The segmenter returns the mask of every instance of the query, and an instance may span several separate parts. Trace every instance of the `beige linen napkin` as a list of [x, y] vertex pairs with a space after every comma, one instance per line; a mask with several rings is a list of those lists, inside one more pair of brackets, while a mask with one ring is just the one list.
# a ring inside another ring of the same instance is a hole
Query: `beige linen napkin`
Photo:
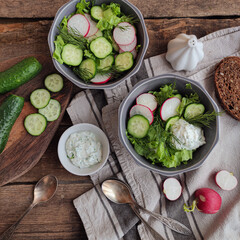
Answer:
[[[149, 219], [150, 223], [157, 227], [164, 239], [175, 239], [179, 240], [202, 239], [216, 240], [223, 239], [240, 240], [240, 186], [231, 191], [224, 191], [219, 189], [214, 182], [214, 175], [218, 170], [225, 169], [233, 173], [240, 181], [240, 123], [226, 114], [220, 117], [220, 140], [202, 166], [196, 170], [176, 176], [183, 186], [183, 194], [177, 201], [171, 202], [164, 197], [160, 186], [165, 177], [138, 166], [120, 143], [117, 134], [117, 110], [120, 102], [136, 82], [144, 78], [166, 73], [172, 73], [188, 77], [200, 83], [210, 94], [222, 110], [214, 92], [213, 76], [216, 63], [226, 56], [240, 56], [240, 27], [219, 30], [200, 39], [204, 45], [204, 59], [198, 65], [196, 69], [190, 72], [175, 72], [166, 60], [164, 54], [146, 60], [137, 74], [117, 88], [105, 91], [105, 95], [108, 103], [102, 110], [103, 105], [95, 91], [85, 91], [78, 94], [72, 101], [67, 110], [74, 124], [81, 122], [89, 122], [100, 126], [108, 135], [111, 145], [111, 152], [108, 162], [101, 171], [91, 177], [95, 185], [94, 188], [74, 200], [74, 204], [82, 220], [89, 239], [109, 240], [120, 239], [154, 239], [142, 224], [137, 225], [137, 233], [135, 227], [138, 220], [127, 206], [110, 203], [102, 194], [99, 183], [109, 177], [116, 176], [127, 182], [131, 187], [135, 198], [140, 205], [149, 209], [180, 221], [194, 231], [192, 236], [183, 236]], [[184, 202], [189, 204], [193, 199], [193, 194], [199, 187], [208, 187], [217, 191], [222, 197], [222, 206], [220, 211], [213, 215], [204, 214], [197, 211], [193, 213], [185, 213], [182, 208]]]

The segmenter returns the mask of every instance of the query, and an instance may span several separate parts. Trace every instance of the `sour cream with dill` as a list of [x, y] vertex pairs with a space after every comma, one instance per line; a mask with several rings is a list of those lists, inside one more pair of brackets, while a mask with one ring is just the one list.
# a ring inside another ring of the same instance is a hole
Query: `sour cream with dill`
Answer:
[[102, 160], [102, 148], [101, 144], [97, 139], [95, 134], [89, 131], [79, 131], [81, 132], [72, 133], [69, 137], [66, 142], [66, 150], [67, 156], [74, 165], [80, 168], [85, 168], [94, 165], [98, 163]]
[[172, 138], [172, 142], [176, 149], [180, 150], [184, 149], [189, 150], [194, 150], [206, 143], [203, 131], [200, 127], [195, 126], [182, 119], [179, 119], [176, 123], [172, 125], [171, 130], [171, 131], [175, 137], [176, 138]]

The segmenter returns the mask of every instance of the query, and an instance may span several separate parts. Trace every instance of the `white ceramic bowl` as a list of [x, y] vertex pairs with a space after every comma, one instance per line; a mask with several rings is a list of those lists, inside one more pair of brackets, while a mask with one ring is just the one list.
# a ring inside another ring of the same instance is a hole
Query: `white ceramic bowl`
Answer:
[[[106, 135], [101, 129], [94, 125], [86, 123], [80, 123], [82, 124], [77, 124], [70, 127], [64, 132], [60, 138], [58, 145], [58, 156], [61, 163], [66, 170], [73, 174], [81, 176], [91, 175], [95, 173], [101, 169], [105, 164], [108, 158], [109, 154], [109, 143], [108, 139]], [[67, 156], [66, 152], [66, 148], [65, 145], [68, 138], [72, 133], [78, 132], [80, 131], [89, 131], [95, 134], [98, 141], [101, 143], [102, 147], [102, 158], [101, 162], [86, 168], [80, 168], [74, 165]]]

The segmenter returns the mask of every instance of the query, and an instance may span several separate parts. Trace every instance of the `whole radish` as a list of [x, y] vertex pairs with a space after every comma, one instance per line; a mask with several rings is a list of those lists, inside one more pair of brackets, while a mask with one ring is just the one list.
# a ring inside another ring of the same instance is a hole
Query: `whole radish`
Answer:
[[203, 188], [196, 190], [194, 194], [195, 198], [195, 199], [193, 202], [192, 206], [189, 207], [184, 204], [184, 209], [186, 212], [190, 212], [194, 211], [195, 207], [200, 211], [207, 214], [214, 214], [218, 212], [220, 210], [222, 201], [221, 196], [215, 191], [209, 188]]

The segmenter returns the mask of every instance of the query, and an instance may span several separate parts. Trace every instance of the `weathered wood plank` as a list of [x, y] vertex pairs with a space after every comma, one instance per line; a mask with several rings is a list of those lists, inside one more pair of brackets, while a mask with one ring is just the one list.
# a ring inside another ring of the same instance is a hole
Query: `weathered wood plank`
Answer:
[[[47, 37], [52, 21], [50, 20], [27, 22], [20, 22], [14, 23], [4, 20], [0, 20], [0, 61], [2, 61], [17, 56], [31, 54], [49, 54], [49, 50], [47, 42]], [[239, 26], [240, 24], [240, 18], [232, 19], [199, 19], [186, 18], [182, 19], [149, 19], [145, 20], [148, 31], [150, 42], [146, 57], [148, 57], [166, 52], [168, 41], [174, 38], [178, 34], [183, 32], [189, 34], [194, 34], [199, 38], [217, 30], [230, 27]]]
[[[82, 222], [78, 214], [73, 205], [72, 201], [77, 197], [89, 189], [89, 184], [83, 184], [83, 183], [67, 185], [59, 181], [59, 186], [55, 196], [49, 202], [37, 205], [23, 220], [14, 235], [14, 240], [31, 239], [43, 239], [47, 240], [54, 239], [87, 239]], [[33, 191], [34, 185], [13, 185], [9, 186], [0, 187], [0, 234], [16, 221], [26, 209], [31, 202], [33, 197]]]
[[[214, 16], [232, 16], [239, 15], [240, 11], [240, 0], [214, 0], [210, 1], [194, 0], [177, 1], [173, 0], [157, 0], [159, 1], [151, 0], [145, 1], [133, 0], [129, 1], [134, 4], [141, 11], [145, 18], [149, 18], [178, 17], [191, 17]], [[69, 1], [65, 0], [57, 0], [53, 1], [43, 0], [39, 1], [25, 0], [26, 1], [18, 0], [8, 0], [6, 1], [1, 1], [0, 17], [11, 18], [50, 18], [54, 17], [58, 9], [64, 4]]]

